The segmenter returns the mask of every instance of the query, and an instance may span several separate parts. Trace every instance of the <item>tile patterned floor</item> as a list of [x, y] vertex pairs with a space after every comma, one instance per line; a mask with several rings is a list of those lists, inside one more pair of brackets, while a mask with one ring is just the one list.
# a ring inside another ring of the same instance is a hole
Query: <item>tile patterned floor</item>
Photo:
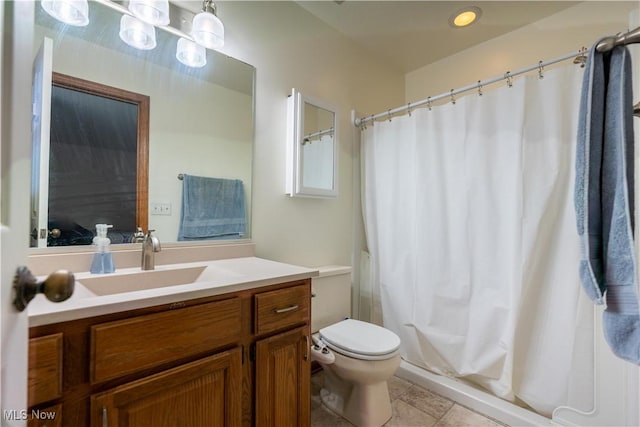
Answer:
[[[464, 407], [450, 400], [397, 377], [393, 377], [388, 383], [390, 396], [392, 403], [392, 417], [384, 426], [389, 427], [396, 426], [405, 427], [455, 427], [462, 426], [499, 427], [503, 425], [491, 419]], [[354, 427], [351, 423], [338, 416], [322, 405], [319, 395], [323, 379], [322, 371], [312, 376], [311, 427]]]

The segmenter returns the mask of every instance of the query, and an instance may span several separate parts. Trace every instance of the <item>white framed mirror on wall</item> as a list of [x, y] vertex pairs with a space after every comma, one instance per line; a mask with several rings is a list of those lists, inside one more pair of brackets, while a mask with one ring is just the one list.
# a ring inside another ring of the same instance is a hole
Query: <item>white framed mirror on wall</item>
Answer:
[[337, 182], [337, 165], [338, 155], [337, 144], [336, 109], [328, 103], [305, 96], [299, 90], [293, 89], [288, 101], [286, 192], [290, 197], [336, 198], [338, 193]]

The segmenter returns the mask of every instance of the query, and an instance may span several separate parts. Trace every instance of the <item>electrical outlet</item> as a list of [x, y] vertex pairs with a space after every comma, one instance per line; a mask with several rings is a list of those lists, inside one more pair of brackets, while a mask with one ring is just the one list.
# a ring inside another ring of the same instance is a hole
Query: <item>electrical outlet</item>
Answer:
[[153, 215], [171, 215], [171, 204], [169, 203], [163, 203], [154, 202], [150, 203], [150, 214]]

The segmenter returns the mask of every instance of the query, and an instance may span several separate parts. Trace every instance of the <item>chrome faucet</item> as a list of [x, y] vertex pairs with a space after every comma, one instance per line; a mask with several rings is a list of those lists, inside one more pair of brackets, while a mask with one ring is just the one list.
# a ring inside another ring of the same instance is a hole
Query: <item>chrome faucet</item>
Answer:
[[145, 234], [142, 229], [142, 228], [138, 226], [136, 231], [132, 236], [130, 240], [130, 243], [140, 243], [144, 241]]
[[142, 257], [141, 270], [153, 270], [155, 267], [155, 252], [161, 252], [161, 247], [159, 239], [151, 234], [154, 230], [148, 230], [142, 242]]

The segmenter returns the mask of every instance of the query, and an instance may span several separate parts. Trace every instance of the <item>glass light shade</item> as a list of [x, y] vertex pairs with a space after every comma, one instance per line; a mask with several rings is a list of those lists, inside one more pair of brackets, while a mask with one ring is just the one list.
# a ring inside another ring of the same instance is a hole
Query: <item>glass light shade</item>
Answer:
[[194, 16], [192, 26], [192, 36], [197, 43], [209, 49], [218, 49], [224, 46], [224, 26], [220, 19], [212, 13], [208, 12], [201, 12]]
[[89, 23], [88, 10], [88, 4], [87, 0], [42, 0], [41, 3], [42, 8], [50, 15], [59, 21], [72, 26], [85, 26]]
[[120, 22], [120, 29], [119, 36], [125, 43], [135, 48], [142, 50], [148, 50], [152, 49], [156, 46], [155, 27], [138, 19], [128, 15], [123, 15]]
[[136, 17], [144, 22], [154, 25], [161, 26], [169, 25], [170, 21], [169, 14], [169, 4], [168, 0], [129, 0], [128, 10]]
[[185, 65], [196, 68], [200, 68], [206, 65], [206, 50], [204, 47], [184, 38], [179, 38], [177, 45], [176, 58]]

